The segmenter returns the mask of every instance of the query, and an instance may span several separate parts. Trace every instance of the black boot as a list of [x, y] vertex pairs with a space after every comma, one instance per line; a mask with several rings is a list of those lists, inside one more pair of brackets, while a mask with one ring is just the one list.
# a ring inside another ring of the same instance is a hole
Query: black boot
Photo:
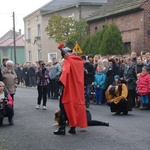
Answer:
[[12, 118], [8, 118], [9, 125], [14, 125]]
[[128, 115], [128, 111], [124, 111], [123, 114], [124, 115]]
[[140, 107], [140, 106], [139, 102], [136, 102], [135, 107], [136, 108]]
[[109, 126], [109, 123], [103, 122], [102, 121], [102, 125], [105, 126]]
[[148, 110], [149, 106], [148, 108], [148, 104], [144, 104], [143, 107], [144, 110]]
[[71, 127], [69, 131], [67, 131], [71, 134], [76, 134], [76, 132], [75, 127]]
[[86, 108], [89, 108], [90, 106], [90, 104], [88, 102], [86, 105]]
[[116, 115], [120, 115], [121, 113], [121, 111], [118, 111], [114, 114]]
[[4, 125], [3, 124], [3, 119], [0, 119], [0, 126]]
[[143, 102], [143, 107], [140, 108], [140, 110], [145, 110], [146, 106], [145, 102], [144, 104]]
[[65, 135], [65, 127], [63, 126], [58, 129], [59, 130], [54, 131], [54, 134], [57, 135]]

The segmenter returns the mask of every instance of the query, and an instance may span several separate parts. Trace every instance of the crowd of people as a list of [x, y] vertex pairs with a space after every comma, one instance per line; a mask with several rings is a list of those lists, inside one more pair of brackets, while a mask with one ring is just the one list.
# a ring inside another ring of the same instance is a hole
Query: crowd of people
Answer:
[[[150, 76], [149, 72], [150, 68], [149, 61], [150, 63], [150, 53], [146, 53], [144, 57], [137, 57], [136, 52], [132, 52], [131, 56], [125, 57], [118, 57], [114, 56], [110, 58], [103, 58], [99, 55], [95, 55], [94, 57], [91, 55], [86, 56], [84, 55], [76, 57], [73, 53], [71, 49], [65, 46], [60, 45], [58, 48], [61, 50], [62, 57], [64, 58], [64, 61], [60, 78], [60, 81], [63, 87], [63, 89], [60, 100], [60, 116], [59, 129], [53, 132], [56, 135], [65, 135], [65, 131], [66, 121], [68, 121], [70, 127], [69, 134], [76, 134], [75, 127], [86, 127], [88, 124], [85, 117], [85, 106], [89, 109], [91, 98], [91, 88], [92, 86], [95, 93], [95, 102], [97, 105], [105, 103], [109, 105], [112, 112], [115, 112], [116, 115], [124, 114], [122, 115], [127, 115], [129, 110], [130, 112], [133, 107], [140, 107], [141, 110], [146, 110], [149, 108]], [[141, 63], [138, 62], [136, 58], [141, 58]], [[82, 120], [77, 117], [82, 114]], [[83, 96], [83, 85], [84, 87], [84, 99]], [[82, 106], [82, 113], [80, 109]], [[83, 62], [81, 64], [81, 58]], [[137, 100], [139, 97], [140, 101]], [[84, 71], [84, 76], [82, 75]], [[142, 68], [141, 64], [143, 64]], [[84, 78], [84, 80], [81, 79]]]
[[127, 56], [117, 56], [105, 57], [103, 58], [99, 55], [91, 56], [93, 55], [88, 55], [87, 57], [84, 55], [81, 56], [84, 62], [84, 73], [85, 93], [86, 105], [88, 108], [90, 103], [92, 91], [94, 90], [95, 95], [94, 100], [95, 104], [96, 104], [100, 105], [109, 101], [110, 104], [110, 100], [105, 96], [110, 92], [106, 92], [110, 90], [110, 86], [112, 88], [120, 84], [124, 84], [127, 88], [127, 94], [124, 98], [131, 101], [131, 108], [135, 107], [140, 109], [141, 110], [146, 110], [149, 108], [150, 98], [149, 94], [150, 92], [150, 86], [149, 82], [150, 82], [149, 76], [150, 70], [150, 53], [147, 53], [143, 55], [137, 55], [137, 53], [132, 51], [131, 55]]
[[[143, 55], [139, 55], [135, 52], [131, 52], [131, 55], [125, 56], [117, 56], [101, 57], [98, 53], [94, 56], [90, 54], [89, 56], [83, 55], [79, 56], [83, 62], [84, 66], [84, 96], [86, 108], [89, 108], [90, 104], [94, 103], [97, 105], [101, 105], [107, 103], [110, 107], [112, 112], [119, 114], [123, 112], [123, 114], [128, 114], [128, 105], [127, 101], [130, 101], [131, 107], [139, 108], [141, 110], [145, 110], [149, 109], [150, 101], [150, 52]], [[15, 64], [10, 60], [8, 58], [4, 58], [0, 73], [0, 79], [4, 84], [6, 88], [14, 101], [14, 97], [16, 89], [16, 85], [22, 85], [28, 87], [37, 87], [38, 95], [36, 108], [40, 109], [43, 100], [42, 108], [46, 111], [46, 105], [47, 99], [57, 99], [61, 96], [62, 88], [60, 81], [60, 77], [62, 74], [62, 69], [64, 65], [64, 58], [60, 59], [54, 58], [50, 62], [46, 63], [42, 60], [40, 60], [36, 63]], [[78, 77], [80, 78], [81, 74], [79, 72]], [[11, 118], [10, 124], [13, 124]], [[77, 55], [74, 52], [73, 55]], [[120, 110], [121, 107], [124, 110]]]
[[[106, 98], [105, 93], [109, 86], [114, 84], [114, 76], [118, 74], [118, 77], [119, 81], [125, 83], [128, 89], [128, 98], [133, 101], [132, 102], [132, 107], [140, 107], [140, 109], [147, 107], [149, 102], [145, 104], [145, 101], [143, 106], [142, 104], [142, 100], [141, 100], [144, 96], [140, 95], [138, 85], [142, 85], [140, 84], [142, 83], [138, 84], [138, 76], [143, 73], [142, 69], [145, 65], [148, 72], [150, 72], [150, 53], [146, 53], [145, 55], [137, 55], [137, 53], [136, 52], [132, 52], [130, 56], [121, 56], [101, 57], [101, 56], [97, 54], [94, 56], [90, 54], [91, 55], [85, 56], [87, 55], [82, 55], [80, 56], [82, 59], [84, 63], [84, 78], [86, 107], [88, 108], [90, 105], [91, 101], [99, 105], [107, 102]], [[58, 60], [54, 57], [51, 61], [47, 63], [43, 62], [45, 67], [48, 71], [49, 76], [47, 77], [49, 78], [47, 84], [47, 92], [46, 97], [49, 99], [57, 99], [60, 95], [59, 77], [60, 77], [62, 70], [63, 59]], [[39, 62], [33, 64], [32, 63], [18, 64], [15, 65], [14, 69], [17, 75], [17, 84], [21, 84], [27, 87], [34, 87], [38, 86], [39, 83], [36, 81], [38, 80], [37, 75], [37, 71], [39, 66]], [[140, 79], [139, 82], [141, 81]], [[38, 105], [37, 108], [39, 107]]]

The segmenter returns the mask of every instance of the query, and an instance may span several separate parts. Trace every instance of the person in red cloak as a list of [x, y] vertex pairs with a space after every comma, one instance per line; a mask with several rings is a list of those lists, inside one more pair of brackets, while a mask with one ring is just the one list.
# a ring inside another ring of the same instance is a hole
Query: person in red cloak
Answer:
[[60, 44], [57, 48], [61, 50], [61, 54], [64, 59], [64, 65], [63, 63], [62, 73], [60, 77], [60, 81], [63, 86], [63, 91], [60, 98], [60, 126], [58, 130], [54, 131], [54, 134], [57, 135], [65, 135], [65, 129], [66, 121], [67, 119], [70, 127], [69, 133], [72, 134], [76, 134], [75, 128], [77, 127], [81, 127], [82, 128], [87, 127], [86, 107], [85, 105], [84, 94], [84, 66], [83, 62], [81, 58], [72, 54], [72, 50], [69, 48], [64, 46], [64, 44]]

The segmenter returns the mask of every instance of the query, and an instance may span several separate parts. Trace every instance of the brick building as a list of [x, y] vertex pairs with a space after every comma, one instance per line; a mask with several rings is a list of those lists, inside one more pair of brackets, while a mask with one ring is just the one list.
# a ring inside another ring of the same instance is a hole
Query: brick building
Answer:
[[88, 23], [90, 28], [90, 35], [94, 34], [97, 30], [101, 30], [106, 22], [109, 24], [110, 23], [115, 22], [116, 24], [119, 28], [121, 32], [123, 41], [127, 50], [130, 51], [135, 51], [139, 53], [142, 52], [140, 51], [146, 52], [150, 51], [150, 0], [108, 0], [108, 3], [100, 7], [100, 9], [91, 14], [87, 19], [88, 19]]

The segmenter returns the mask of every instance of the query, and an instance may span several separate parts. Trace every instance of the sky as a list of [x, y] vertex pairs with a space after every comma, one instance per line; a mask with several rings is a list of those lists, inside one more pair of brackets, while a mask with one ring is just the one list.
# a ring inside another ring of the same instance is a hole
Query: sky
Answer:
[[23, 18], [26, 16], [39, 8], [44, 5], [51, 1], [52, 0], [4, 0], [0, 5], [0, 37], [1, 37], [11, 29], [13, 30], [13, 11], [15, 14], [15, 30], [18, 31], [21, 29], [23, 35], [24, 33], [24, 25]]

